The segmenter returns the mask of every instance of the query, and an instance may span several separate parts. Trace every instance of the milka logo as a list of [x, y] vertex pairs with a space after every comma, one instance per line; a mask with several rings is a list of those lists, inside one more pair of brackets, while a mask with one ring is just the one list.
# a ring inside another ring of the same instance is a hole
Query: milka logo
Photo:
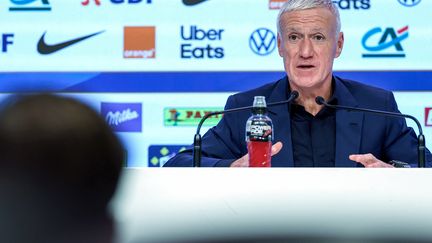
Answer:
[[113, 113], [112, 111], [108, 112], [106, 116], [106, 120], [110, 126], [112, 125], [116, 125], [116, 126], [122, 123], [132, 120], [137, 119], [139, 116], [138, 112], [134, 111], [130, 111], [132, 110], [128, 108], [129, 109], [124, 110], [121, 112], [117, 111]]
[[142, 103], [115, 103], [101, 102], [101, 114], [105, 119], [107, 123], [114, 131], [119, 132], [142, 132]]

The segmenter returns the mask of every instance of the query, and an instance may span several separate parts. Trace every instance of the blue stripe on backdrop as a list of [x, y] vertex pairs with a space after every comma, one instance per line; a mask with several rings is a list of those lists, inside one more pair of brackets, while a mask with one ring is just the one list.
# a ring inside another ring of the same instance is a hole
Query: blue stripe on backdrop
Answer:
[[[103, 73], [92, 72], [88, 73], [84, 72], [45, 72], [41, 73], [35, 72], [33, 73], [0, 73], [0, 92], [32, 92], [41, 91], [64, 92], [235, 92], [250, 89], [277, 80], [283, 76], [284, 72], [111, 72], [101, 72]], [[380, 71], [343, 71], [335, 74], [344, 78], [351, 79], [382, 88], [397, 91], [417, 91], [432, 90], [432, 71], [391, 71], [386, 72]]]

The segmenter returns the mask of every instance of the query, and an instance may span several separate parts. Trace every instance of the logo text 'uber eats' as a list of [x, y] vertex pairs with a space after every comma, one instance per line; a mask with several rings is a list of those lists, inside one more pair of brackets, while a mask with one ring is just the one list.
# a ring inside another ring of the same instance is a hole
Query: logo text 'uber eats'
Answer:
[[370, 0], [333, 0], [333, 3], [337, 5], [341, 10], [348, 10], [352, 9], [357, 10], [367, 10], [371, 8], [371, 5]]
[[206, 29], [200, 28], [196, 25], [188, 26], [181, 26], [180, 31], [181, 38], [183, 42], [181, 45], [180, 50], [181, 58], [186, 59], [196, 58], [197, 59], [203, 59], [207, 58], [212, 59], [220, 59], [224, 57], [224, 48], [218, 45], [222, 40], [222, 36], [225, 29]]

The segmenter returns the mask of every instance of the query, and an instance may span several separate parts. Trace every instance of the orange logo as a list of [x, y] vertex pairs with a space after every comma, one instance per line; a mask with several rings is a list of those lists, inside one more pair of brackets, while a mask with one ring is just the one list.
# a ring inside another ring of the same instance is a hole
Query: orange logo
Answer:
[[273, 10], [280, 9], [282, 6], [287, 0], [269, 0], [269, 9]]
[[156, 57], [156, 28], [153, 26], [145, 26], [141, 27], [124, 27], [124, 50], [123, 54], [124, 58], [147, 58], [147, 59]]

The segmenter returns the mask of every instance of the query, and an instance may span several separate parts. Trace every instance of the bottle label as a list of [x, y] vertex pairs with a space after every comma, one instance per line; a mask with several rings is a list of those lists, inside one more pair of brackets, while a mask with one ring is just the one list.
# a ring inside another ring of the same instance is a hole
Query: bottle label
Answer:
[[247, 123], [246, 131], [246, 135], [249, 141], [260, 141], [265, 142], [272, 141], [272, 128], [271, 123], [270, 121], [260, 120], [253, 120]]

